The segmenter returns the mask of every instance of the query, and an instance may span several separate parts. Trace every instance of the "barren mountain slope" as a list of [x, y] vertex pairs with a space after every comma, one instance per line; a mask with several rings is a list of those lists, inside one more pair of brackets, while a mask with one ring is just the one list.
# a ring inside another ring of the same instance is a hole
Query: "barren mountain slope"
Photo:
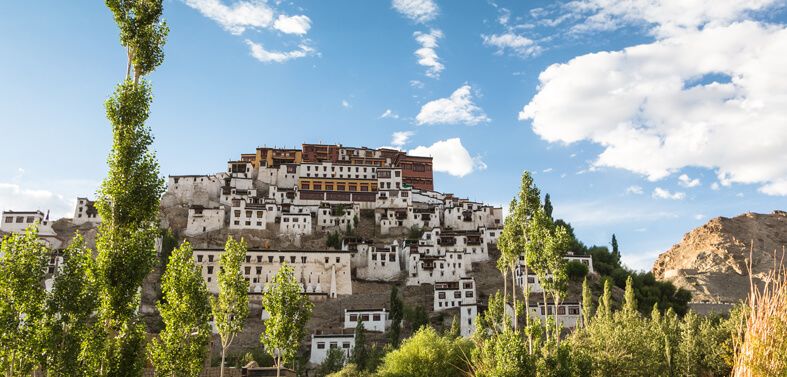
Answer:
[[652, 271], [657, 278], [672, 281], [676, 286], [688, 289], [694, 294], [694, 301], [705, 300], [718, 300], [734, 302], [745, 298], [750, 286], [750, 278], [747, 265], [751, 262], [751, 279], [758, 284], [763, 284], [763, 279], [776, 264], [787, 263], [781, 259], [783, 249], [787, 243], [787, 212], [775, 211], [770, 214], [749, 213], [730, 218], [718, 217], [684, 235], [683, 240], [661, 255], [654, 264]]

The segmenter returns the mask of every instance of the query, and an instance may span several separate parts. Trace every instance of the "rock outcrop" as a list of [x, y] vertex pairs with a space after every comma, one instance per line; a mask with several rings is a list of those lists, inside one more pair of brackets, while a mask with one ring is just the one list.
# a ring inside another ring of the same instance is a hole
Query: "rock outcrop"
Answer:
[[761, 285], [769, 272], [776, 266], [787, 265], [787, 261], [782, 258], [784, 248], [787, 244], [787, 212], [775, 211], [770, 214], [747, 213], [731, 218], [718, 217], [684, 235], [683, 240], [661, 255], [654, 264], [652, 271], [657, 279], [672, 281], [676, 286], [688, 289], [693, 293], [694, 301], [706, 300], [734, 302], [745, 299], [749, 291], [751, 282]]

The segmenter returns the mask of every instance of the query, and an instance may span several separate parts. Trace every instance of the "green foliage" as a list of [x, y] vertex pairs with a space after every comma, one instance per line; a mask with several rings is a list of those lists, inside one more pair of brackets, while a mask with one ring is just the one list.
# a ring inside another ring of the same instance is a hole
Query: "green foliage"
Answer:
[[366, 338], [365, 327], [363, 323], [363, 320], [359, 318], [356, 326], [355, 333], [355, 344], [349, 358], [349, 362], [355, 365], [362, 370], [366, 369], [368, 354], [366, 347]]
[[569, 279], [575, 281], [579, 281], [584, 279], [588, 275], [589, 271], [589, 267], [583, 263], [578, 261], [571, 261], [566, 264], [566, 273]]
[[411, 306], [404, 306], [404, 317], [410, 325], [413, 332], [418, 331], [421, 327], [429, 325], [429, 318], [428, 313], [425, 307], [421, 305]]
[[326, 241], [326, 245], [327, 247], [331, 247], [336, 250], [340, 250], [342, 246], [342, 240], [341, 236], [338, 231], [334, 231], [333, 233], [328, 233]]
[[167, 229], [159, 229], [159, 235], [162, 239], [161, 248], [159, 256], [161, 275], [163, 275], [166, 269], [170, 257], [173, 250], [177, 247], [178, 235], [177, 229], [173, 231], [170, 227]]
[[432, 327], [426, 326], [417, 331], [411, 338], [405, 340], [400, 348], [389, 353], [385, 357], [382, 365], [378, 369], [376, 374], [380, 377], [386, 377], [431, 376], [435, 377], [464, 376], [471, 367], [466, 361], [466, 355], [470, 355], [471, 343], [466, 339], [461, 337], [453, 339], [447, 336], [440, 336]]
[[618, 264], [619, 264], [621, 259], [621, 255], [619, 249], [615, 234], [614, 235], [613, 233], [611, 242], [612, 250], [612, 256], [616, 262]]
[[152, 97], [150, 84], [140, 79], [154, 70], [163, 60], [163, 48], [168, 30], [161, 18], [163, 9], [162, 0], [107, 0], [106, 4], [112, 12], [120, 33], [121, 44], [126, 48], [128, 62], [125, 80], [118, 85], [113, 95], [105, 103], [107, 117], [113, 125], [113, 146], [108, 159], [109, 171], [98, 192], [97, 209], [102, 219], [97, 240], [97, 280], [101, 288], [99, 314], [104, 327], [91, 336], [93, 343], [85, 349], [86, 363], [96, 370], [98, 375], [120, 376], [140, 374], [144, 359], [143, 349], [145, 336], [136, 314], [140, 299], [138, 291], [144, 278], [150, 273], [156, 261], [154, 242], [158, 233], [157, 222], [159, 199], [164, 189], [164, 179], [158, 176], [158, 164], [150, 148], [153, 138], [145, 122], [149, 116]]
[[341, 217], [342, 215], [343, 217], [346, 212], [346, 208], [345, 204], [339, 204], [336, 206], [335, 215], [336, 216]]
[[390, 343], [394, 348], [398, 347], [401, 333], [401, 324], [404, 314], [404, 305], [402, 300], [398, 296], [398, 288], [396, 285], [392, 285], [390, 300], [390, 316], [392, 323], [389, 330]]
[[355, 234], [355, 232], [350, 222], [347, 222], [345, 231], [345, 235], [348, 236], [354, 236]]
[[[270, 367], [274, 365], [273, 357], [269, 354], [263, 351], [261, 348], [254, 348], [247, 351], [233, 352], [228, 352], [225, 361], [227, 365], [245, 365], [252, 361], [256, 361], [260, 367]], [[220, 367], [222, 355], [214, 355], [211, 364], [212, 367]]]
[[350, 363], [340, 370], [340, 371], [330, 374], [329, 377], [373, 377], [372, 373], [369, 372], [361, 368], [354, 364]]
[[265, 330], [261, 336], [261, 341], [266, 350], [276, 354], [277, 358], [276, 367], [281, 368], [282, 362], [286, 362], [295, 356], [301, 340], [306, 334], [305, 326], [310, 317], [313, 305], [306, 296], [301, 294], [302, 286], [296, 279], [292, 268], [284, 263], [272, 280], [266, 284], [265, 291], [262, 296], [262, 302], [265, 309], [269, 314], [269, 318], [265, 323]]
[[231, 345], [234, 338], [242, 329], [248, 313], [248, 282], [244, 278], [241, 272], [241, 265], [245, 259], [247, 248], [243, 239], [238, 243], [229, 236], [225, 246], [225, 251], [219, 256], [218, 287], [218, 298], [211, 296], [210, 301], [211, 308], [216, 327], [221, 338], [222, 348], [222, 375], [227, 348]]
[[[544, 203], [544, 210], [546, 215], [552, 220], [552, 216], [553, 208], [551, 201], [549, 193], [545, 194]], [[572, 235], [573, 237], [573, 232]]]
[[461, 334], [459, 319], [455, 314], [453, 317], [451, 328], [450, 331], [448, 335], [453, 338], [458, 338]]
[[162, 290], [167, 298], [165, 302], [159, 301], [157, 305], [166, 327], [160, 334], [160, 339], [154, 339], [149, 349], [149, 356], [159, 375], [172, 376], [193, 376], [200, 374], [207, 351], [206, 346], [210, 340], [211, 334], [210, 320], [211, 316], [211, 308], [208, 300], [209, 294], [201, 274], [201, 267], [195, 266], [192, 255], [192, 247], [185, 241], [181, 247], [174, 250], [163, 277]]
[[42, 369], [50, 375], [65, 375], [70, 376], [90, 374], [83, 363], [82, 348], [90, 338], [96, 320], [93, 315], [99, 304], [99, 288], [93, 275], [92, 251], [86, 248], [83, 238], [78, 233], [64, 253], [64, 260], [61, 270], [55, 276], [51, 294], [47, 298], [43, 329], [44, 333], [44, 344]]
[[37, 227], [30, 227], [22, 234], [12, 234], [4, 238], [0, 248], [2, 257], [0, 261], [0, 303], [0, 367], [6, 376], [27, 376], [40, 361], [42, 347], [41, 320], [44, 314], [46, 293], [41, 283], [45, 276], [45, 269], [48, 264], [47, 248], [38, 241]]
[[358, 227], [359, 221], [358, 215], [356, 215], [358, 214], [354, 215], [353, 220], [353, 225], [356, 229]]
[[327, 352], [325, 358], [321, 364], [315, 375], [319, 377], [327, 376], [333, 373], [338, 372], [343, 368], [347, 361], [347, 358], [345, 352], [342, 348], [336, 347], [331, 347]]
[[407, 238], [410, 239], [420, 239], [422, 236], [424, 232], [424, 228], [416, 224], [414, 224], [408, 229]]

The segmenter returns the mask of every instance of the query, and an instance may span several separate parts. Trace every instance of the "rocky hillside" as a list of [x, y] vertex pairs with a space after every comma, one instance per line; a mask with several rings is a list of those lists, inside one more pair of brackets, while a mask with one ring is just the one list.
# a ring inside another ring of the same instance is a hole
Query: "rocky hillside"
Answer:
[[[775, 265], [787, 264], [787, 260], [782, 260], [782, 253], [787, 243], [787, 212], [775, 211], [770, 214], [749, 213], [730, 218], [718, 217], [684, 235], [683, 240], [661, 255], [654, 264], [652, 271], [657, 279], [672, 281], [675, 285], [689, 290], [693, 293], [694, 301], [702, 300], [735, 302], [745, 299], [750, 287], [750, 279], [759, 285]], [[749, 277], [749, 264], [752, 272]]]

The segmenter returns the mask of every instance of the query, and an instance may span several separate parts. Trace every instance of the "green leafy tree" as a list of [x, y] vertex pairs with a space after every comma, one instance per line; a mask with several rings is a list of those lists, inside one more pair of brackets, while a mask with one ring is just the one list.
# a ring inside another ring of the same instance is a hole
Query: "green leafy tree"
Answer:
[[84, 240], [78, 233], [63, 255], [64, 262], [55, 275], [51, 293], [47, 299], [43, 330], [45, 331], [42, 369], [50, 376], [71, 376], [92, 374], [83, 364], [82, 348], [89, 339], [96, 320], [93, 314], [99, 305], [99, 288], [93, 275], [92, 251], [86, 248]]
[[410, 239], [420, 239], [424, 233], [424, 229], [420, 226], [416, 224], [414, 224], [408, 229], [407, 238]]
[[207, 353], [206, 345], [210, 341], [211, 331], [210, 323], [211, 315], [211, 308], [209, 304], [209, 294], [201, 274], [201, 268], [194, 264], [191, 246], [185, 241], [181, 247], [173, 250], [162, 283], [162, 290], [166, 297], [158, 302], [158, 308], [166, 327], [160, 334], [160, 339], [154, 339], [149, 350], [149, 356], [160, 376], [195, 376], [200, 373]]
[[306, 334], [305, 326], [311, 316], [313, 305], [306, 296], [301, 294], [302, 286], [296, 279], [292, 268], [284, 262], [273, 279], [267, 283], [262, 298], [262, 302], [265, 309], [269, 314], [269, 318], [265, 323], [265, 330], [261, 336], [261, 341], [265, 348], [275, 356], [277, 371], [278, 376], [283, 362], [286, 362], [296, 355], [301, 340]]
[[577, 261], [571, 261], [566, 264], [566, 271], [568, 278], [574, 281], [579, 281], [583, 279], [588, 275], [589, 271], [589, 267], [585, 264], [581, 262]]
[[460, 337], [461, 333], [460, 325], [458, 317], [454, 314], [452, 321], [452, 323], [449, 334], [450, 337], [455, 338]]
[[389, 353], [385, 357], [383, 363], [377, 370], [377, 375], [381, 377], [411, 377], [430, 376], [437, 377], [460, 376], [466, 375], [470, 368], [466, 355], [470, 354], [471, 345], [470, 341], [462, 337], [453, 339], [447, 336], [441, 336], [431, 326], [426, 326], [417, 331], [412, 337], [405, 340], [400, 348]]
[[46, 293], [42, 284], [45, 276], [45, 269], [48, 264], [47, 248], [38, 241], [37, 227], [30, 227], [22, 234], [12, 234], [4, 238], [0, 250], [0, 277], [0, 338], [0, 367], [6, 376], [29, 376], [34, 367], [39, 364], [42, 347], [41, 319], [43, 315]]
[[[528, 232], [532, 216], [541, 208], [540, 191], [536, 186], [530, 172], [524, 171], [522, 175], [520, 189], [516, 197], [512, 199], [509, 208], [509, 214], [506, 219], [503, 230], [498, 240], [498, 249], [502, 252], [496, 266], [504, 275], [504, 296], [508, 296], [505, 286], [507, 271], [511, 271], [512, 279], [512, 299], [513, 307], [517, 309], [515, 289], [516, 285], [515, 278], [515, 271], [518, 265], [519, 259], [524, 251], [526, 260], [536, 258], [527, 254], [531, 249], [525, 247], [529, 243]], [[524, 293], [526, 323], [529, 323], [529, 290], [526, 286]], [[529, 262], [524, 268], [523, 274], [527, 276], [530, 267]], [[517, 326], [516, 311], [512, 325]]]
[[372, 377], [371, 373], [365, 370], [358, 367], [357, 365], [350, 363], [343, 368], [339, 371], [328, 375], [331, 377]]
[[402, 300], [398, 296], [398, 288], [396, 285], [392, 285], [390, 300], [390, 316], [392, 323], [389, 330], [390, 343], [394, 348], [398, 347], [401, 334], [401, 325], [404, 314], [404, 305]]
[[365, 327], [362, 319], [359, 318], [355, 330], [355, 344], [350, 356], [349, 362], [355, 364], [359, 369], [365, 370], [366, 368], [368, 357], [368, 352], [366, 348], [366, 338]]
[[211, 296], [210, 303], [215, 324], [221, 339], [222, 350], [221, 367], [221, 376], [223, 376], [225, 358], [227, 349], [232, 343], [236, 335], [242, 331], [245, 320], [248, 314], [248, 290], [249, 282], [245, 280], [241, 272], [241, 265], [245, 258], [247, 248], [243, 238], [239, 243], [229, 236], [225, 246], [225, 251], [219, 256], [218, 289], [218, 298]]
[[413, 332], [418, 331], [422, 327], [429, 325], [429, 318], [428, 313], [425, 307], [421, 305], [414, 306], [405, 306], [405, 316], [410, 325]]
[[611, 242], [612, 250], [612, 255], [617, 265], [620, 263], [621, 257], [618, 246], [618, 242], [617, 242], [615, 234], [614, 235], [613, 233]]
[[347, 362], [347, 357], [345, 352], [342, 348], [336, 347], [332, 347], [326, 352], [326, 356], [316, 373], [316, 376], [321, 377], [327, 376], [337, 372], [341, 371], [344, 366]]
[[552, 215], [553, 209], [553, 207], [551, 201], [549, 193], [545, 194], [544, 203], [544, 210], [547, 216], [551, 219], [553, 219]]
[[158, 165], [150, 146], [154, 140], [145, 124], [150, 112], [151, 85], [142, 78], [163, 62], [163, 49], [168, 29], [162, 18], [162, 0], [107, 0], [106, 4], [112, 12], [119, 30], [121, 44], [126, 48], [127, 60], [126, 77], [105, 104], [107, 116], [113, 128], [113, 146], [108, 159], [109, 171], [98, 192], [97, 208], [102, 219], [97, 240], [97, 274], [101, 289], [100, 315], [103, 335], [95, 335], [95, 341], [104, 336], [105, 341], [88, 347], [88, 364], [97, 367], [97, 375], [118, 376], [139, 376], [144, 360], [143, 346], [145, 341], [144, 327], [138, 320], [136, 314], [140, 299], [139, 291], [142, 281], [151, 271], [156, 262], [154, 241], [158, 233], [157, 222], [159, 200], [164, 188], [163, 178], [158, 176]]

